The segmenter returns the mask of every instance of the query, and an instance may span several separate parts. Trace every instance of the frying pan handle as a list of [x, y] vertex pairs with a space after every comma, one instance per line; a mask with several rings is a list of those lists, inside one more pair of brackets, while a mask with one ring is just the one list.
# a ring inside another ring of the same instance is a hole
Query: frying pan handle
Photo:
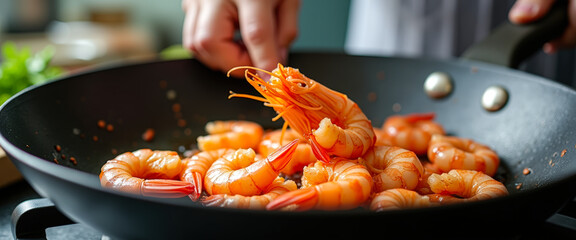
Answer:
[[576, 236], [576, 197], [572, 201], [568, 202], [566, 206], [565, 206], [558, 212], [548, 218], [546, 222], [547, 226], [550, 230], [550, 231], [561, 232], [567, 235]]
[[21, 203], [16, 207], [11, 216], [12, 224], [12, 231], [14, 239], [46, 239], [46, 234], [45, 229], [52, 227], [72, 224], [76, 223], [61, 213], [49, 199], [45, 198], [40, 199], [34, 199], [25, 201]]
[[537, 21], [526, 24], [514, 24], [508, 21], [502, 24], [498, 27], [485, 39], [466, 50], [462, 56], [463, 59], [477, 60], [481, 61], [505, 66], [513, 68], [518, 68], [522, 61], [533, 55], [537, 51], [542, 48], [543, 44], [560, 36], [566, 29], [568, 22], [568, 0], [558, 0], [552, 7], [547, 15]]

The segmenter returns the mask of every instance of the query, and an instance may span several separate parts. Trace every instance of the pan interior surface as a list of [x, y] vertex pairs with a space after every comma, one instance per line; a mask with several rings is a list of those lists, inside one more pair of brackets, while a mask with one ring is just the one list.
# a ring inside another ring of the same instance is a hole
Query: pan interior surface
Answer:
[[[209, 70], [193, 59], [146, 63], [108, 68], [71, 76], [23, 91], [0, 108], [0, 143], [35, 189], [55, 202], [57, 206], [65, 206], [63, 194], [75, 199], [79, 197], [40, 181], [43, 177], [56, 178], [55, 182], [69, 184], [66, 188], [97, 195], [103, 201], [113, 205], [120, 201], [128, 204], [138, 198], [144, 205], [164, 203], [161, 208], [152, 212], [168, 211], [172, 213], [180, 211], [182, 206], [193, 206], [180, 214], [219, 215], [231, 213], [252, 214], [248, 211], [225, 209], [209, 209], [184, 200], [153, 200], [111, 192], [100, 188], [98, 177], [102, 164], [119, 154], [143, 148], [177, 151], [181, 154], [195, 148], [196, 136], [205, 135], [204, 125], [211, 120], [248, 120], [258, 122], [268, 129], [279, 129], [283, 122], [271, 120], [277, 113], [255, 100], [236, 98], [228, 99], [229, 92], [257, 94], [245, 80], [228, 78], [222, 73]], [[567, 189], [560, 194], [557, 188], [573, 187], [576, 179], [576, 134], [571, 126], [576, 125], [576, 118], [571, 110], [576, 108], [576, 95], [573, 90], [538, 77], [512, 70], [474, 62], [352, 56], [337, 54], [296, 53], [291, 56], [288, 66], [299, 68], [302, 73], [337, 91], [344, 93], [359, 105], [375, 127], [380, 127], [389, 115], [421, 112], [435, 112], [437, 121], [444, 126], [448, 134], [476, 140], [493, 148], [501, 158], [501, 166], [496, 178], [504, 182], [511, 195], [503, 200], [512, 205], [521, 197], [527, 201], [526, 206], [549, 202], [556, 209], [549, 209], [544, 213], [533, 213], [539, 216], [553, 213], [569, 196], [574, 196], [576, 188]], [[439, 71], [447, 73], [453, 79], [454, 89], [448, 96], [438, 99], [429, 98], [422, 88], [427, 75]], [[287, 214], [280, 212], [269, 213], [256, 211], [255, 219], [288, 215], [288, 219], [299, 221], [301, 216], [324, 218], [328, 216], [359, 216], [366, 218], [398, 217], [398, 213], [307, 213]], [[501, 111], [487, 111], [481, 107], [482, 93], [491, 86], [500, 86], [509, 93], [508, 101]], [[87, 219], [73, 208], [82, 208], [80, 203], [76, 206], [61, 207], [75, 219], [106, 229], [114, 227], [100, 223], [99, 218]], [[405, 210], [404, 214], [437, 214], [436, 209]], [[485, 203], [471, 203], [470, 206], [482, 206], [478, 213], [498, 200]], [[555, 200], [534, 192], [566, 196]], [[444, 211], [456, 213], [461, 208], [447, 206]], [[522, 211], [523, 205], [510, 211]], [[153, 132], [154, 138], [142, 136]], [[37, 177], [36, 171], [47, 176]], [[113, 209], [121, 212], [127, 209]]]

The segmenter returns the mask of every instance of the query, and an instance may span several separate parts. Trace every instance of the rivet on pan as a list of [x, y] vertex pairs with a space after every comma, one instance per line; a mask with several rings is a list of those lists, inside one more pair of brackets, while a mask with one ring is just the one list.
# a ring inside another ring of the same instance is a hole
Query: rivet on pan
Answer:
[[502, 87], [500, 86], [492, 86], [488, 88], [487, 88], [482, 96], [482, 107], [489, 111], [495, 111], [499, 110], [504, 107], [508, 100], [508, 94], [506, 90]]
[[451, 77], [447, 74], [443, 72], [434, 72], [427, 77], [424, 84], [424, 89], [427, 95], [432, 98], [442, 98], [448, 95], [452, 92], [453, 86]]

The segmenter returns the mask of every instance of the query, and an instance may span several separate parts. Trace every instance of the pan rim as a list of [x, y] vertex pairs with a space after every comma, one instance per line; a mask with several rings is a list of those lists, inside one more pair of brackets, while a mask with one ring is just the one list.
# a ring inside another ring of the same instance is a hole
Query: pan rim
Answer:
[[[117, 194], [137, 199], [144, 199], [162, 203], [189, 207], [192, 205], [174, 203], [166, 201], [162, 199], [155, 199], [122, 193], [106, 189], [95, 185], [92, 180], [95, 175], [80, 170], [60, 165], [54, 163], [31, 154], [17, 147], [10, 142], [0, 133], [0, 145], [9, 155], [11, 159], [14, 158], [32, 168], [58, 178], [65, 179], [60, 176], [69, 176], [74, 179], [66, 178], [67, 181], [73, 180], [74, 183], [90, 188], [94, 190]], [[167, 61], [159, 60], [136, 63], [121, 64], [94, 69], [89, 71], [76, 73], [62, 77], [46, 83], [29, 87], [16, 94], [4, 103], [0, 108], [0, 114], [17, 98], [29, 93], [43, 86], [63, 81], [68, 81], [75, 77], [81, 76], [107, 70], [146, 64], [162, 63], [176, 61], [190, 61], [189, 60], [171, 60]], [[472, 64], [481, 66], [485, 65], [492, 70], [502, 68], [503, 72], [499, 72], [499, 74], [512, 74], [509, 70], [513, 70], [518, 73], [528, 76], [526, 79], [532, 79], [537, 78], [545, 80], [546, 84], [551, 84], [557, 89], [565, 91], [574, 92], [574, 90], [562, 84], [549, 80], [545, 78], [517, 70], [509, 69], [499, 66], [485, 63], [466, 60], [459, 60], [455, 61], [447, 60], [443, 61], [431, 60], [438, 63], [451, 63], [453, 64], [461, 62], [468, 66]], [[481, 204], [484, 205], [501, 199], [520, 198], [545, 190], [549, 186], [545, 186], [544, 189], [540, 188], [532, 189], [516, 193], [496, 199], [484, 200], [484, 201], [434, 207], [434, 209], [455, 208], [459, 209], [463, 207]], [[250, 213], [259, 212], [267, 214], [285, 214], [285, 212], [269, 211], [259, 211], [239, 209], [233, 210], [234, 211]], [[347, 216], [349, 214], [345, 211], [321, 211], [323, 216], [327, 213]], [[291, 213], [287, 215], [316, 215], [316, 211], [309, 211], [311, 212]], [[216, 211], [223, 211], [230, 212], [232, 209], [225, 209], [202, 207], [204, 209], [212, 209]], [[365, 215], [380, 214], [367, 211], [365, 213], [361, 212], [353, 212], [354, 215], [359, 214]], [[384, 57], [392, 60], [397, 59], [415, 60], [411, 58], [395, 57]], [[46, 166], [50, 166], [51, 170], [56, 169], [56, 172], [47, 170]], [[568, 181], [568, 179], [563, 179], [552, 183], [564, 181]], [[576, 179], [576, 175], [570, 178], [572, 180]], [[422, 209], [414, 209], [413, 210], [419, 211]], [[56, 168], [52, 165], [59, 165]], [[427, 61], [426, 59], [417, 59]]]

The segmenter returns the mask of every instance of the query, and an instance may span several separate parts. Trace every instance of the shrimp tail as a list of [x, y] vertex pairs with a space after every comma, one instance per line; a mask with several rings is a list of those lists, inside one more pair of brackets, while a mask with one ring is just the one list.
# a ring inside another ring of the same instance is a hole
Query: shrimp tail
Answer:
[[150, 179], [142, 182], [141, 187], [141, 194], [144, 196], [156, 197], [169, 198], [178, 198], [183, 197], [189, 195], [193, 193], [195, 188], [191, 183], [183, 181], [176, 180], [160, 179]]
[[309, 136], [309, 140], [312, 152], [317, 159], [325, 163], [329, 163], [330, 161], [330, 157], [326, 150], [318, 143], [314, 135], [310, 134]]
[[290, 161], [297, 148], [300, 139], [296, 139], [283, 146], [274, 152], [270, 154], [267, 158], [269, 163], [276, 172], [278, 172], [286, 166]]
[[319, 197], [318, 191], [314, 187], [310, 187], [288, 192], [283, 194], [279, 196], [275, 199], [270, 202], [266, 207], [267, 210], [274, 210], [281, 209], [285, 207], [289, 207], [290, 205], [294, 205], [295, 209], [293, 210], [304, 211], [309, 210], [313, 208], [317, 204]]
[[435, 113], [416, 113], [412, 114], [406, 115], [406, 121], [413, 123], [420, 121], [426, 121], [433, 120], [435, 117]]
[[192, 201], [197, 201], [200, 197], [202, 193], [203, 179], [203, 177], [201, 173], [197, 172], [193, 172], [187, 177], [186, 181], [191, 183], [194, 188], [194, 191], [189, 196]]

